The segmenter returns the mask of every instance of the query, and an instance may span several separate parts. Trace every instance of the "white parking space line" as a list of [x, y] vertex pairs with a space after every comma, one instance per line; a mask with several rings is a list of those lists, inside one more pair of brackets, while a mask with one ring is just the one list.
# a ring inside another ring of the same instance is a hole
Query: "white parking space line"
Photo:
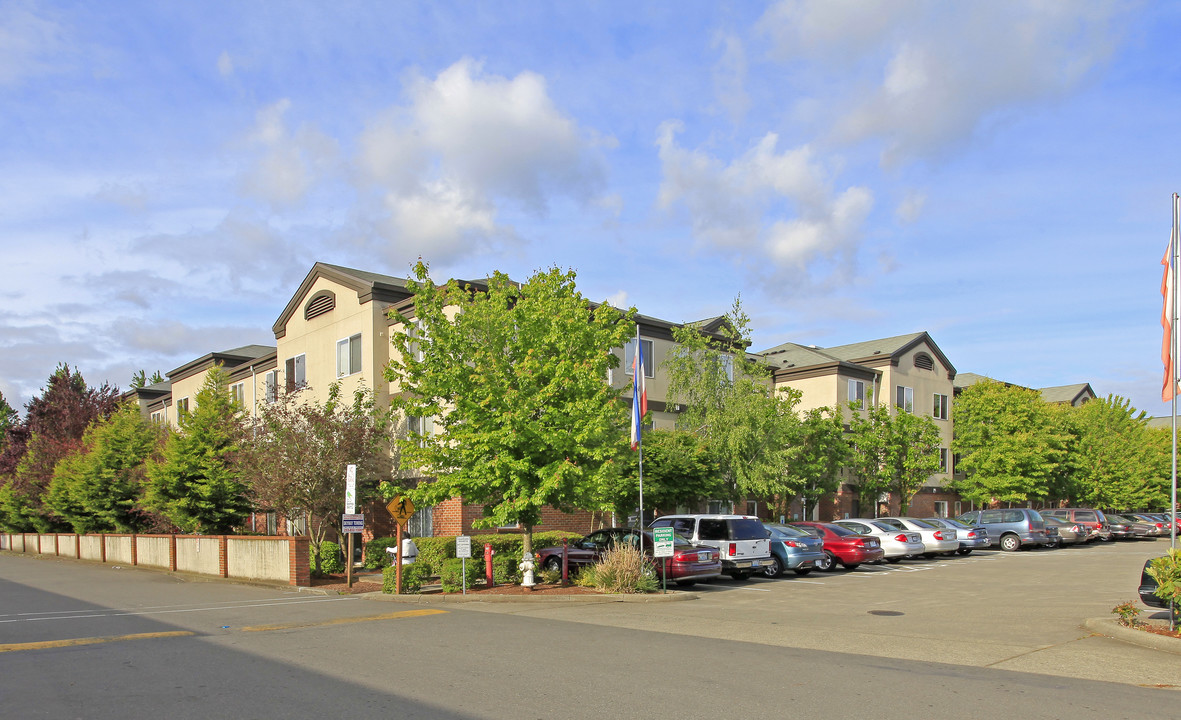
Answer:
[[[81, 619], [105, 617], [159, 615], [167, 614], [214, 611], [233, 609], [297, 604], [290, 602], [275, 602], [271, 603], [249, 603], [234, 605], [216, 605], [178, 609], [160, 609], [127, 611], [109, 610], [87, 611], [66, 611], [79, 614], [69, 615], [58, 613], [50, 617], [12, 617], [8, 619], [0, 619], [0, 623], [29, 622]], [[325, 599], [305, 600], [298, 604], [312, 603], [335, 602], [342, 600], [350, 600], [354, 598], [323, 598]]]
[[[181, 608], [195, 607], [199, 609], [216, 609], [219, 605], [228, 608], [243, 608], [255, 606], [269, 606], [289, 604], [302, 604], [310, 602], [317, 602], [347, 600], [355, 600], [356, 598], [343, 597], [339, 598], [310, 597], [306, 595], [301, 595], [288, 598], [270, 598], [251, 601], [244, 601], [238, 600], [207, 603], [189, 603], [161, 606], [149, 606], [137, 608], [108, 608], [101, 611], [106, 612], [128, 613], [137, 612], [143, 613], [158, 610], [175, 610]], [[82, 609], [77, 610], [33, 612], [19, 613], [0, 613], [0, 618], [17, 617], [28, 617], [42, 615], [59, 615], [88, 612], [99, 612]]]

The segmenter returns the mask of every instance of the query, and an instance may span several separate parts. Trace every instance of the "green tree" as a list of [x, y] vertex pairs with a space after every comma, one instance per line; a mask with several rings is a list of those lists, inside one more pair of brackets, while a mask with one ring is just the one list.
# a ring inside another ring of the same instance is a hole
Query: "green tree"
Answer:
[[[667, 513], [702, 500], [724, 496], [727, 490], [720, 478], [718, 464], [707, 443], [697, 435], [683, 431], [655, 429], [643, 435], [643, 475], [645, 508], [659, 509]], [[615, 513], [625, 517], [638, 506], [639, 485], [638, 466], [639, 453], [626, 451], [630, 462], [630, 469], [621, 479], [614, 504]]]
[[250, 511], [246, 487], [240, 482], [234, 462], [241, 430], [237, 412], [227, 389], [227, 373], [219, 366], [211, 368], [201, 389], [195, 396], [196, 407], [190, 412], [181, 412], [179, 419], [180, 431], [168, 435], [161, 460], [149, 464], [146, 505], [161, 514], [184, 533], [226, 534], [242, 523]]
[[1143, 412], [1137, 412], [1125, 398], [1110, 395], [1086, 403], [1080, 407], [1068, 408], [1078, 439], [1073, 447], [1072, 484], [1076, 494], [1072, 499], [1085, 506], [1128, 510], [1167, 507], [1170, 469], [1162, 466], [1159, 446]]
[[329, 528], [340, 530], [341, 516], [345, 509], [346, 469], [349, 464], [357, 465], [357, 504], [361, 506], [375, 495], [379, 482], [391, 478], [391, 458], [386, 437], [389, 413], [376, 409], [372, 389], [359, 387], [350, 399], [342, 397], [340, 383], [332, 383], [327, 401], [321, 404], [311, 399], [308, 388], [279, 395], [276, 402], [260, 405], [259, 415], [251, 424], [241, 443], [238, 464], [242, 479], [248, 483], [257, 504], [288, 518], [307, 516], [310, 541], [316, 563], [315, 572], [319, 573], [320, 549]]
[[745, 349], [749, 344], [749, 319], [737, 299], [727, 315], [728, 324], [723, 328], [724, 341], [718, 342], [693, 325], [672, 328], [675, 345], [664, 363], [669, 379], [669, 403], [684, 403], [685, 409], [678, 418], [676, 426], [704, 438], [717, 461], [727, 496], [733, 501], [747, 496], [768, 499], [781, 495], [793, 495], [800, 490], [798, 479], [787, 472], [798, 450], [792, 443], [799, 420], [794, 410], [801, 394], [795, 389], [774, 390], [769, 369], [748, 356]]
[[60, 461], [55, 468], [45, 501], [48, 508], [71, 525], [75, 532], [141, 532], [155, 524], [141, 507], [148, 460], [159, 450], [162, 434], [158, 428], [144, 421], [135, 402], [124, 402], [109, 418], [96, 420], [85, 432], [81, 449]]
[[158, 370], [153, 373], [151, 377], [148, 376], [145, 370], [141, 369], [134, 373], [130, 386], [133, 388], [142, 388], [159, 383], [164, 382], [165, 378]]
[[940, 447], [941, 437], [938, 428], [931, 418], [917, 416], [903, 409], [898, 409], [890, 419], [886, 445], [885, 464], [890, 480], [890, 491], [898, 494], [900, 501], [900, 514], [908, 514], [910, 501], [914, 496], [940, 467]]
[[955, 400], [955, 436], [952, 448], [961, 456], [957, 468], [965, 473], [964, 478], [952, 482], [950, 487], [972, 502], [983, 504], [994, 502], [1023, 502], [1046, 498], [1062, 463], [1066, 460], [1071, 437], [1056, 419], [1053, 408], [1045, 403], [1037, 391], [987, 380], [967, 387]]
[[2, 392], [0, 392], [0, 450], [4, 445], [6, 436], [9, 429], [18, 423], [19, 417], [17, 410], [12, 407], [4, 397]]
[[[845, 431], [843, 414], [828, 407], [812, 408], [803, 414], [793, 441], [799, 451], [787, 469], [791, 485], [798, 486], [806, 508], [814, 507], [823, 496], [836, 492], [840, 484], [840, 471], [847, 463], [851, 454], [851, 446]], [[787, 517], [787, 509], [792, 497], [785, 493], [776, 497], [776, 514]]]
[[[451, 282], [439, 288], [430, 280], [426, 265], [419, 261], [409, 287], [415, 294], [413, 317], [396, 316], [408, 332], [392, 334], [395, 356], [386, 369], [386, 378], [399, 386], [391, 406], [408, 418], [431, 419], [438, 432], [429, 432], [424, 420], [398, 441], [402, 468], [435, 476], [433, 481], [421, 482], [409, 493], [417, 506], [429, 506], [456, 496], [484, 508], [478, 527], [520, 524], [525, 530], [524, 552], [532, 552], [532, 532], [546, 506], [565, 511], [603, 508], [620, 470], [615, 460], [626, 435], [627, 409], [620, 392], [603, 380], [619, 359], [608, 350], [622, 346], [634, 332], [633, 308], [625, 314], [607, 305], [592, 306], [575, 288], [575, 274], [554, 269], [537, 273], [521, 286], [497, 271], [483, 289]], [[397, 491], [391, 484], [386, 495]]]
[[893, 478], [888, 464], [890, 443], [889, 438], [891, 419], [888, 406], [874, 403], [867, 393], [866, 405], [848, 404], [851, 412], [848, 437], [849, 453], [846, 468], [856, 480], [863, 515], [866, 514], [864, 508], [873, 508], [872, 515], [876, 517], [879, 497], [891, 488]]

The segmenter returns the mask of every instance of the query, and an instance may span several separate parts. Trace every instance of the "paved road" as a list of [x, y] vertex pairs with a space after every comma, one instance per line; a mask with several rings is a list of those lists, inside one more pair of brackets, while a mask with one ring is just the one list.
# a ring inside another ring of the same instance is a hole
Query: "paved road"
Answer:
[[[1176, 693], [1137, 685], [1180, 685], [1177, 657], [1093, 636], [1078, 628], [1082, 617], [1102, 615], [1134, 592], [1135, 573], [1124, 567], [1161, 550], [1160, 544], [1087, 547], [1055, 553], [988, 554], [959, 559], [779, 581], [721, 582], [701, 589], [701, 599], [685, 602], [557, 605], [477, 603], [437, 606], [306, 595], [216, 582], [191, 582], [154, 572], [0, 554], [0, 712], [3, 718], [169, 718], [254, 717], [556, 718], [651, 717], [730, 718], [742, 715], [920, 717], [977, 707], [1004, 708], [1007, 716], [1026, 718], [1106, 718], [1161, 714], [1146, 709], [1178, 702]], [[868, 614], [883, 609], [902, 615]]]

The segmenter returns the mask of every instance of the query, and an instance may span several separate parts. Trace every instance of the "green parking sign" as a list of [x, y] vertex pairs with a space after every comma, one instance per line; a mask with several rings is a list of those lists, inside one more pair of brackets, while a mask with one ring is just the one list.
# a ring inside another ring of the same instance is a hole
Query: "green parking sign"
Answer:
[[654, 553], [654, 557], [670, 557], [674, 555], [674, 531], [672, 527], [653, 528]]

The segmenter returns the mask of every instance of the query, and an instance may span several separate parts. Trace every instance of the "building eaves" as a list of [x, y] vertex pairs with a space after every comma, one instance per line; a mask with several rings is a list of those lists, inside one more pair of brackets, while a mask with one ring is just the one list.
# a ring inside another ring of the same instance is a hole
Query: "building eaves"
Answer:
[[272, 327], [276, 340], [284, 337], [287, 322], [298, 310], [317, 278], [324, 277], [356, 292], [358, 299], [361, 303], [376, 301], [395, 304], [413, 295], [407, 287], [407, 279], [325, 263], [317, 262], [311, 269]]
[[1044, 402], [1051, 403], [1059, 403], [1072, 404], [1084, 395], [1093, 398], [1095, 395], [1088, 382], [1037, 389]]
[[187, 363], [167, 373], [170, 382], [176, 382], [206, 369], [216, 364], [220, 364], [229, 371], [243, 364], [276, 352], [276, 348], [272, 346], [254, 345], [249, 345], [230, 350], [210, 353]]

